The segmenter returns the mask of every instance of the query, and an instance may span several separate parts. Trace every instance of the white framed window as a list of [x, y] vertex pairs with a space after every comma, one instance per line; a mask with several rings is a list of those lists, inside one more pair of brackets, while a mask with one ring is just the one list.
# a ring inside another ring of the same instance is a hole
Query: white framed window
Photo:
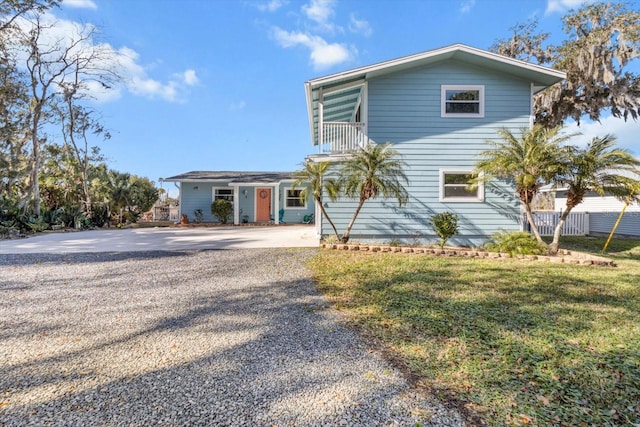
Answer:
[[470, 117], [480, 118], [484, 117], [484, 85], [441, 85], [441, 117], [461, 117], [472, 118]]
[[301, 189], [293, 189], [289, 187], [284, 189], [285, 195], [285, 207], [288, 209], [307, 209], [307, 200], [300, 200], [300, 195], [303, 190]]
[[484, 186], [481, 181], [470, 186], [473, 176], [473, 171], [467, 170], [440, 170], [440, 201], [447, 202], [480, 202], [484, 201]]
[[220, 199], [224, 199], [230, 201], [233, 205], [234, 199], [234, 190], [233, 188], [225, 187], [215, 187], [213, 188], [212, 201], [214, 201]]

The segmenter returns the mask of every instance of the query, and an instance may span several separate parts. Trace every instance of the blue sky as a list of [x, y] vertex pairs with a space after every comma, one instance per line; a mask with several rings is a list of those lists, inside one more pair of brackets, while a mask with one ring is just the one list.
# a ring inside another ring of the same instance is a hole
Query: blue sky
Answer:
[[[56, 21], [56, 28], [63, 32], [74, 23], [97, 26], [98, 33], [93, 43], [106, 45], [118, 59], [123, 82], [108, 93], [96, 93], [95, 106], [113, 137], [106, 142], [97, 141], [112, 168], [148, 177], [153, 180], [193, 170], [294, 170], [299, 168], [305, 156], [314, 152], [310, 140], [303, 83], [309, 79], [360, 66], [457, 43], [488, 49], [497, 38], [509, 37], [509, 27], [537, 16], [540, 29], [551, 33], [551, 42], [562, 41], [561, 16], [571, 7], [578, 7], [581, 2], [572, 0], [239, 0], [64, 0], [60, 9], [53, 10], [49, 18]], [[640, 123], [605, 119], [602, 125], [586, 125], [580, 129], [587, 137], [612, 132], [617, 134], [620, 143], [640, 155], [640, 142], [636, 139]]]

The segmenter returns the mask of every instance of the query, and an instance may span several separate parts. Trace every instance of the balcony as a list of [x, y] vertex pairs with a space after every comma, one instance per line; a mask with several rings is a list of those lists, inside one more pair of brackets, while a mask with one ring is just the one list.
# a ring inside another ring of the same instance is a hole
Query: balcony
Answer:
[[368, 138], [366, 134], [366, 123], [360, 122], [322, 122], [322, 131], [319, 137], [320, 142], [319, 147], [319, 154], [326, 154], [331, 155], [342, 154], [346, 154], [366, 145]]

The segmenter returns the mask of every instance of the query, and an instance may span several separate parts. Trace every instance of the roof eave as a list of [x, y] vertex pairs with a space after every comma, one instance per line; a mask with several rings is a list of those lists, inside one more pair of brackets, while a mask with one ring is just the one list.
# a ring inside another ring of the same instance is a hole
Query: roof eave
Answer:
[[306, 84], [310, 91], [335, 82], [354, 78], [361, 76], [367, 77], [371, 74], [384, 74], [392, 72], [398, 67], [418, 61], [425, 60], [458, 52], [463, 52], [476, 55], [485, 58], [537, 72], [543, 74], [555, 77], [559, 81], [566, 78], [566, 73], [547, 67], [489, 52], [462, 44], [454, 44], [445, 47], [382, 62], [345, 71], [310, 80]]

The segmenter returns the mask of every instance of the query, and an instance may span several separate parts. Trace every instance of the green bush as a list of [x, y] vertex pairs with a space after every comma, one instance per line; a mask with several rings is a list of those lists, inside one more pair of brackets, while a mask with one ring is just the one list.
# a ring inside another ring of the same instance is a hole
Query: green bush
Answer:
[[545, 248], [536, 240], [534, 236], [527, 232], [512, 232], [502, 231], [492, 235], [492, 241], [486, 244], [485, 248], [490, 251], [495, 252], [509, 253], [511, 256], [518, 255], [537, 255], [545, 252]]
[[430, 223], [433, 229], [440, 238], [440, 242], [439, 244], [442, 249], [449, 238], [459, 233], [458, 224], [458, 215], [448, 212], [444, 212], [435, 215], [430, 219]]
[[216, 216], [222, 224], [228, 224], [229, 219], [233, 212], [233, 207], [232, 203], [228, 200], [224, 199], [216, 199], [211, 205], [211, 210], [212, 214]]

